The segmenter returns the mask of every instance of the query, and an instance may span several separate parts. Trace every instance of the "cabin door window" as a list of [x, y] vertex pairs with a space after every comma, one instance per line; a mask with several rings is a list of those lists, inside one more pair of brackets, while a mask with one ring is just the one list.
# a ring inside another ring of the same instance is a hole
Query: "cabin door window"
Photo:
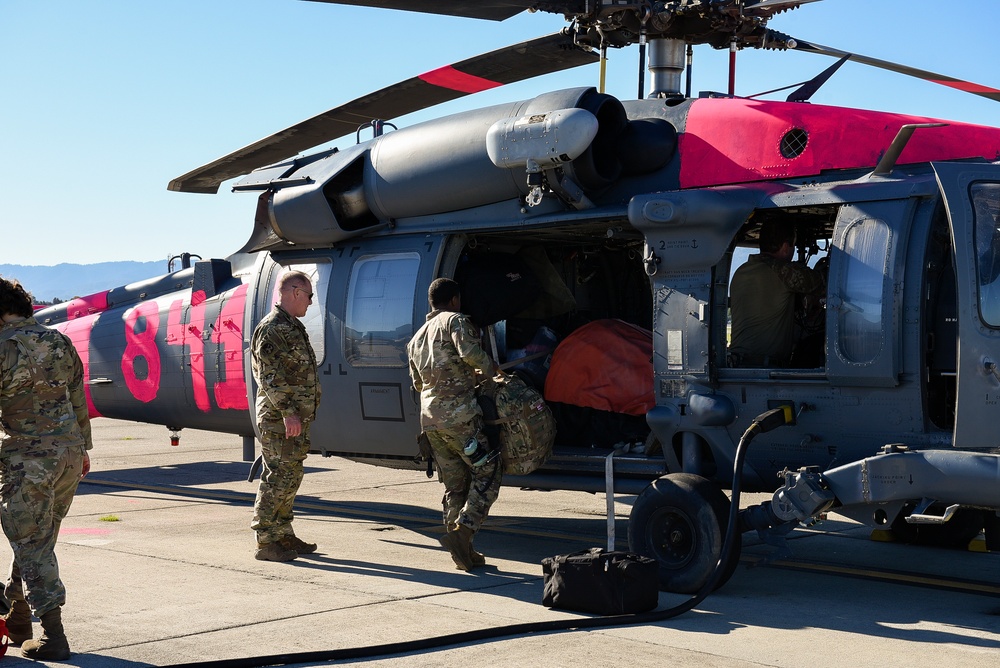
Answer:
[[344, 335], [345, 357], [353, 367], [403, 367], [407, 366], [406, 345], [413, 334], [413, 315], [415, 287], [420, 266], [420, 255], [414, 252], [362, 256], [353, 265], [349, 283]]
[[991, 327], [1000, 327], [1000, 184], [992, 183], [976, 183], [971, 186], [974, 217], [974, 228], [980, 313], [984, 322]]
[[883, 285], [889, 272], [886, 264], [890, 239], [889, 229], [882, 221], [874, 219], [863, 219], [852, 223], [845, 233], [843, 244], [846, 263], [842, 278], [843, 282], [840, 292], [842, 301], [838, 309], [839, 348], [845, 359], [854, 363], [869, 363], [877, 357], [883, 345]]

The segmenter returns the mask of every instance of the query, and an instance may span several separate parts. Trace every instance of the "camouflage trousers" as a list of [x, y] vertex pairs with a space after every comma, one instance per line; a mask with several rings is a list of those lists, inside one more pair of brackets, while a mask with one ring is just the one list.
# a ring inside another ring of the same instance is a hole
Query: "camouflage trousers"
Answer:
[[258, 544], [266, 544], [294, 534], [292, 526], [294, 500], [303, 479], [304, 465], [309, 449], [308, 425], [303, 425], [303, 434], [293, 438], [286, 438], [283, 433], [263, 432], [261, 444], [263, 467], [255, 501], [253, 518], [250, 526], [256, 532]]
[[26, 600], [36, 617], [65, 603], [66, 591], [61, 580], [54, 550], [61, 523], [69, 510], [81, 478], [85, 452], [81, 445], [60, 451], [50, 456], [25, 456], [13, 453], [0, 456], [0, 522], [12, 548], [13, 558], [4, 593], [9, 601]]
[[480, 428], [478, 419], [467, 425], [445, 430], [433, 430], [425, 432], [433, 451], [440, 481], [446, 486], [442, 502], [444, 524], [449, 530], [463, 524], [477, 532], [487, 517], [490, 508], [497, 498], [502, 479], [502, 464], [499, 457], [477, 468], [472, 467], [471, 462], [464, 453], [464, 445], [473, 434], [485, 442], [485, 437]]

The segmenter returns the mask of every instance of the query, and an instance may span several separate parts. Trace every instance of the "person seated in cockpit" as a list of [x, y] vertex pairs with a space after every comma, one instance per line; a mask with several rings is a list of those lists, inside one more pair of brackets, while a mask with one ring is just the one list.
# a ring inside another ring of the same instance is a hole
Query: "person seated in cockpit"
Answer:
[[792, 262], [795, 252], [795, 232], [793, 226], [782, 221], [764, 220], [759, 233], [760, 253], [749, 257], [746, 263], [739, 267], [732, 278], [730, 289], [731, 319], [731, 343], [729, 349], [730, 365], [740, 367], [788, 367], [792, 365], [792, 357], [796, 342], [796, 309], [800, 296], [807, 295], [823, 298], [825, 291], [825, 276], [801, 262]]

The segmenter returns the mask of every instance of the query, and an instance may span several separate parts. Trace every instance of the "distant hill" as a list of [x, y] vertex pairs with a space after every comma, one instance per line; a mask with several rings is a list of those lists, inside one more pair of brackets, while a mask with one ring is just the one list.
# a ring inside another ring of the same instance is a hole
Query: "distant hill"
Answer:
[[16, 279], [30, 292], [37, 302], [50, 302], [56, 299], [64, 301], [77, 297], [88, 295], [167, 273], [167, 261], [163, 260], [147, 262], [124, 261], [99, 263], [87, 265], [64, 263], [53, 266], [40, 266], [0, 264], [0, 276], [9, 279]]

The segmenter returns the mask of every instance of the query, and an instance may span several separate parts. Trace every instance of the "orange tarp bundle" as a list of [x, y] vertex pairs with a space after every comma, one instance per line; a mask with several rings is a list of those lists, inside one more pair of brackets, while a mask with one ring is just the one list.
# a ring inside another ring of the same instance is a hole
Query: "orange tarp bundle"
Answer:
[[620, 320], [606, 319], [592, 322], [579, 328], [559, 344], [552, 356], [545, 384], [545, 400], [550, 401], [639, 416], [647, 413], [654, 405], [652, 354], [652, 335], [650, 331]]

